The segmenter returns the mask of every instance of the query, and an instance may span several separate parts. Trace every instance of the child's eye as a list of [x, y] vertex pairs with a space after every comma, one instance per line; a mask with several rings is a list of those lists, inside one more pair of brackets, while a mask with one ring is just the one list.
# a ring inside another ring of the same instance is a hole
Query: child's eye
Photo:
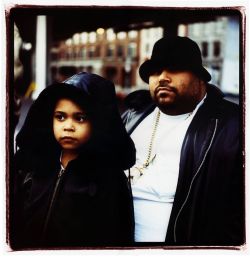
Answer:
[[85, 122], [87, 120], [87, 116], [85, 115], [78, 115], [74, 118], [79, 122]]
[[56, 119], [59, 121], [64, 121], [65, 117], [61, 114], [55, 114], [54, 118], [55, 116], [55, 120]]

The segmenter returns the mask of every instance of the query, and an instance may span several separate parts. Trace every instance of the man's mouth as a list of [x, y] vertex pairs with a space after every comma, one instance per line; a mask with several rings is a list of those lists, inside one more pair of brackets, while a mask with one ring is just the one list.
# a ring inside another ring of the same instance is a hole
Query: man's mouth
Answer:
[[167, 86], [160, 86], [156, 88], [155, 93], [158, 94], [156, 93], [167, 92], [175, 92], [174, 88]]

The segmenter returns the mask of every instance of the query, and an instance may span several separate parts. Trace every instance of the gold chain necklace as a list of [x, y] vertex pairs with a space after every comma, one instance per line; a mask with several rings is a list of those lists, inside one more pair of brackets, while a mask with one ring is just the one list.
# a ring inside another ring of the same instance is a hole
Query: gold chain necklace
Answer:
[[[142, 165], [141, 167], [136, 166], [132, 168], [129, 176], [132, 184], [136, 184], [134, 183], [144, 174], [145, 170], [154, 160], [156, 156], [156, 154], [151, 158], [152, 151], [153, 147], [153, 144], [156, 133], [160, 118], [160, 114], [161, 114], [160, 110], [158, 110], [153, 128], [150, 141], [149, 144], [147, 157], [145, 161]], [[184, 120], [184, 121], [186, 120], [192, 115], [193, 111], [188, 114], [188, 115]]]
[[142, 167], [144, 168], [148, 167], [151, 162], [152, 162], [155, 157], [155, 156], [150, 160], [152, 152], [153, 144], [157, 129], [159, 123], [160, 115], [160, 109], [157, 114], [155, 122], [152, 133], [151, 138], [149, 144], [148, 150], [148, 154], [146, 160], [143, 164]]
[[158, 110], [153, 128], [152, 135], [151, 133], [151, 138], [149, 144], [147, 157], [145, 161], [142, 165], [142, 167], [138, 167], [136, 166], [132, 168], [130, 176], [130, 179], [133, 185], [144, 173], [145, 168], [146, 168], [152, 163], [156, 156], [156, 153], [152, 159], [151, 158], [152, 151], [153, 145], [154, 140], [159, 122], [160, 118], [160, 110]]

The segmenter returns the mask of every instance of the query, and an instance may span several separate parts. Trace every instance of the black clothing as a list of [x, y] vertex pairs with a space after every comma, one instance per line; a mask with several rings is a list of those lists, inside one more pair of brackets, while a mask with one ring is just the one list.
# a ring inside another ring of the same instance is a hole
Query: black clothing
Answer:
[[87, 152], [76, 160], [71, 161], [61, 176], [59, 178], [60, 166], [59, 159], [53, 164], [49, 164], [45, 161], [34, 171], [30, 172], [19, 169], [15, 182], [15, 206], [13, 207], [14, 215], [13, 235], [14, 247], [18, 248], [57, 247], [111, 246], [122, 246], [131, 245], [133, 238], [133, 211], [131, 195], [128, 188], [126, 176], [122, 170], [114, 167], [105, 165], [105, 161], [92, 157]]
[[[222, 94], [215, 86], [207, 85], [207, 96], [204, 102], [195, 115], [186, 133], [182, 146], [180, 161], [179, 177], [165, 242], [166, 245], [216, 245], [231, 246], [244, 244], [244, 192], [243, 159], [241, 152], [242, 145], [241, 140], [240, 129], [241, 123], [238, 106], [224, 99]], [[143, 90], [128, 97], [127, 103], [130, 107], [123, 116], [127, 131], [131, 134], [141, 121], [154, 110], [156, 104], [145, 100], [149, 100], [149, 92]]]
[[143, 62], [139, 68], [139, 74], [141, 78], [144, 82], [149, 83], [149, 76], [157, 72], [163, 68], [167, 68], [171, 71], [192, 71], [198, 77], [202, 79], [207, 82], [211, 80], [211, 76], [207, 70], [203, 67], [202, 63], [202, 59], [201, 52], [197, 43], [187, 37], [183, 37], [177, 36], [174, 37], [170, 36], [164, 36], [155, 43], [153, 47], [151, 58]]
[[[128, 246], [133, 242], [134, 228], [132, 195], [123, 169], [127, 169], [135, 163], [135, 148], [122, 123], [116, 104], [114, 87], [112, 83], [96, 75], [83, 73], [74, 76], [74, 80], [82, 81], [83, 88], [79, 87], [73, 83], [65, 83], [49, 86], [42, 92], [32, 106], [28, 114], [24, 125], [17, 138], [17, 144], [19, 148], [14, 158], [14, 169], [10, 173], [10, 244], [13, 249], [55, 247], [61, 248], [65, 247], [108, 246]], [[54, 138], [52, 130], [52, 114], [57, 100], [68, 96], [81, 106], [82, 102], [93, 127], [92, 137], [80, 150], [78, 158], [69, 162], [65, 171], [61, 168], [60, 163], [61, 148]]]

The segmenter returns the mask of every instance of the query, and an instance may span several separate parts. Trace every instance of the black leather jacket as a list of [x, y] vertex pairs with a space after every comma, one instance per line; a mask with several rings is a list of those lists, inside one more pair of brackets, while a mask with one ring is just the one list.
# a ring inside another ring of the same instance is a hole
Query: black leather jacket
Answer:
[[57, 157], [57, 162], [50, 160], [47, 163], [47, 159], [38, 164], [37, 168], [31, 171], [19, 168], [16, 172], [14, 186], [14, 195], [11, 212], [11, 247], [15, 249], [40, 248], [65, 248], [69, 248], [119, 246], [130, 246], [133, 242], [133, 213], [132, 200], [129, 187], [127, 183], [127, 179], [122, 169], [106, 164], [106, 161], [95, 156], [91, 157], [90, 153], [85, 153], [77, 159], [70, 162], [65, 170], [61, 170], [59, 161], [60, 153]]
[[[244, 242], [244, 186], [243, 165], [241, 128], [242, 122], [239, 115], [239, 110], [237, 105], [223, 99], [223, 95], [214, 85], [207, 85], [207, 96], [203, 104], [199, 109], [193, 119], [186, 133], [182, 146], [180, 161], [180, 167], [177, 188], [166, 236], [165, 244], [170, 245], [220, 245], [227, 246], [242, 245]], [[127, 103], [131, 107], [123, 114], [123, 120], [130, 135], [140, 122], [150, 113], [154, 110], [155, 106], [151, 101], [148, 91], [138, 91], [127, 97]]]

